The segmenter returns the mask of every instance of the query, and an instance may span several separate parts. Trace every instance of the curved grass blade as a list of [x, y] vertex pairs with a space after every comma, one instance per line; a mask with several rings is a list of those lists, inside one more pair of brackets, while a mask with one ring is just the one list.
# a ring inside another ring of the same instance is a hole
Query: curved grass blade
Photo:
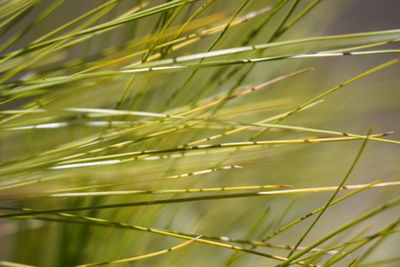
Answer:
[[[233, 238], [226, 236], [217, 236], [201, 235], [202, 238], [212, 240], [227, 242], [233, 243], [237, 243], [251, 245], [257, 247], [266, 247], [270, 248], [286, 250], [290, 250], [294, 248], [293, 246], [289, 245], [284, 245], [272, 243], [264, 242], [260, 240], [253, 240], [243, 239]], [[318, 248], [314, 248], [311, 252], [323, 252], [323, 254], [329, 255], [333, 255], [342, 254], [335, 250], [330, 250], [326, 251], [325, 249]], [[171, 232], [188, 236], [194, 237], [198, 236], [198, 235], [190, 233], [185, 233], [169, 231]], [[306, 247], [298, 247], [297, 250], [301, 250], [305, 248]]]
[[[387, 50], [360, 51], [337, 53], [321, 53], [294, 55], [289, 55], [252, 59], [210, 62], [197, 64], [190, 64], [166, 66], [154, 67], [149, 67], [123, 70], [119, 71], [102, 71], [84, 74], [77, 76], [71, 76], [50, 78], [45, 81], [41, 81], [36, 84], [28, 85], [14, 88], [4, 91], [3, 89], [0, 93], [0, 97], [7, 97], [24, 94], [33, 91], [41, 89], [41, 90], [58, 85], [94, 78], [107, 78], [111, 79], [116, 76], [123, 75], [128, 75], [155, 72], [166, 72], [187, 70], [193, 68], [204, 68], [242, 64], [257, 63], [269, 61], [306, 58], [327, 57], [350, 56], [355, 56], [393, 53], [396, 54], [400, 53], [400, 50], [387, 49]], [[395, 59], [386, 66], [378, 66], [382, 68], [398, 63], [399, 59]]]
[[[39, 220], [59, 222], [68, 223], [76, 223], [110, 227], [148, 232], [160, 235], [182, 239], [187, 240], [194, 240], [192, 241], [212, 246], [219, 247], [236, 251], [239, 251], [268, 258], [280, 261], [283, 261], [287, 258], [244, 248], [239, 246], [204, 239], [200, 238], [194, 239], [193, 237], [175, 233], [163, 230], [152, 228], [140, 226], [123, 223], [115, 222], [103, 219], [85, 216], [81, 216], [72, 214], [64, 213], [59, 213], [58, 216], [63, 217], [69, 219], [60, 219], [44, 217], [21, 217], [15, 219], [35, 219]], [[314, 265], [308, 264], [303, 262], [299, 262], [300, 265], [311, 267], [318, 267]], [[80, 220], [73, 220], [78, 219]]]
[[[317, 252], [313, 255], [306, 256], [298, 260], [304, 261], [307, 261], [313, 258], [323, 255], [326, 251], [331, 250], [333, 250], [345, 248], [351, 245], [366, 241], [370, 241], [380, 237], [384, 234], [384, 230], [382, 230], [376, 233], [372, 234], [371, 234], [362, 238], [353, 240], [347, 241], [341, 244], [332, 246], [323, 250], [319, 252]], [[388, 233], [392, 234], [399, 233], [399, 230], [393, 230]], [[343, 256], [343, 253], [339, 254]]]
[[[142, 206], [188, 202], [208, 200], [212, 200], [232, 198], [255, 197], [292, 194], [305, 193], [311, 193], [331, 191], [337, 190], [337, 187], [322, 187], [318, 188], [313, 188], [293, 189], [273, 191], [254, 192], [248, 193], [226, 194], [220, 194], [204, 196], [168, 199], [155, 200], [138, 202], [123, 203], [104, 205], [81, 207], [67, 208], [63, 209], [43, 210], [31, 211], [19, 213], [0, 214], [0, 218], [10, 218], [20, 216], [24, 216], [48, 214], [53, 214], [67, 212], [80, 211], [98, 209], [105, 209], [129, 207]], [[397, 199], [386, 206], [383, 206], [377, 209], [370, 213], [369, 212], [367, 217], [395, 205], [400, 204], [400, 199]], [[392, 182], [390, 183], [383, 183], [374, 187], [379, 187], [400, 185], [400, 182]], [[351, 185], [341, 189], [351, 190], [364, 187], [367, 185]], [[0, 207], [0, 209], [8, 210], [13, 208], [5, 207]]]
[[[206, 174], [210, 174], [216, 172], [235, 169], [239, 169], [243, 168], [239, 165], [228, 165], [220, 167], [200, 170], [184, 173], [172, 175], [157, 179], [153, 179], [141, 180], [130, 183], [123, 183], [103, 184], [99, 185], [87, 186], [72, 188], [52, 190], [46, 193], [51, 194], [55, 194], [73, 191], [89, 190], [102, 188], [106, 187], [110, 187], [124, 185], [139, 184], [157, 182], [180, 179], [186, 179], [189, 177], [202, 175]], [[4, 187], [0, 187], [0, 190], [4, 190]], [[18, 184], [14, 184], [13, 187], [18, 186]]]
[[[386, 227], [382, 230], [381, 234], [376, 242], [370, 247], [360, 256], [357, 259], [353, 264], [355, 267], [360, 265], [360, 263], [364, 260], [370, 255], [371, 255], [374, 250], [387, 238], [389, 237], [393, 229], [394, 231], [400, 224], [400, 220], [398, 219], [397, 221]], [[335, 263], [345, 256], [340, 257], [342, 258], [338, 258], [331, 262], [334, 263]], [[366, 244], [368, 243], [367, 241]]]
[[[334, 260], [341, 255], [345, 254], [346, 253], [345, 251], [348, 247], [352, 245], [355, 240], [357, 240], [363, 235], [371, 228], [372, 224], [369, 224], [360, 231], [355, 235], [339, 249], [338, 254], [334, 255], [325, 262], [324, 265], [328, 265], [329, 267], [329, 261], [330, 263], [333, 259]], [[312, 260], [315, 261], [315, 259], [319, 259], [322, 255], [314, 257]]]
[[[129, 157], [134, 160], [141, 159], [146, 157], [150, 155], [167, 153], [182, 152], [197, 150], [202, 150], [228, 148], [251, 147], [269, 146], [276, 145], [305, 144], [319, 143], [348, 141], [359, 140], [359, 138], [353, 137], [335, 137], [333, 138], [312, 138], [298, 139], [278, 140], [256, 141], [238, 142], [224, 143], [214, 144], [192, 145], [183, 145], [173, 148], [168, 149], [152, 150], [148, 150], [129, 152], [113, 154], [112, 155], [100, 156], [89, 158], [85, 158], [73, 160], [68, 160], [60, 162], [59, 165], [52, 167], [54, 169], [58, 169], [72, 167], [79, 167], [79, 165], [69, 166], [67, 165], [73, 164], [77, 164], [89, 162], [93, 162], [114, 159], [121, 159]], [[374, 137], [379, 137], [383, 134], [378, 134], [376, 135], [371, 135]]]
[[[366, 71], [349, 80], [348, 80], [317, 96], [290, 111], [284, 116], [276, 120], [275, 123], [278, 123], [283, 120], [303, 109], [305, 107], [311, 104], [321, 100], [322, 98], [335, 92], [343, 87], [344, 87], [360, 79], [391, 66], [400, 63], [400, 58], [396, 58], [396, 59], [391, 60], [384, 63]], [[254, 136], [253, 135], [253, 139], [256, 138], [266, 132], [269, 129], [264, 129]]]
[[320, 239], [316, 241], [311, 244], [304, 250], [296, 254], [291, 257], [286, 261], [278, 265], [279, 267], [288, 266], [292, 263], [296, 262], [297, 259], [304, 255], [313, 248], [318, 246], [328, 240], [340, 233], [369, 218], [387, 209], [395, 206], [400, 204], [400, 198], [397, 198], [391, 201], [390, 201], [385, 204], [378, 207], [369, 211], [356, 219], [344, 224], [344, 225], [329, 233]]
[[[267, 241], [280, 234], [299, 223], [312, 216], [319, 213], [320, 212], [324, 209], [324, 205], [323, 207], [317, 209], [288, 224], [280, 228], [276, 231], [264, 238], [262, 241]], [[365, 190], [377, 185], [378, 183], [379, 182], [374, 182], [370, 184], [367, 184], [358, 188], [354, 191], [330, 203], [330, 207], [353, 196]], [[343, 188], [342, 189], [348, 188], [347, 187], [347, 186]]]
[[257, 185], [253, 186], [247, 186], [225, 187], [203, 188], [174, 189], [156, 190], [134, 190], [112, 191], [107, 191], [87, 192], [61, 193], [48, 195], [48, 197], [58, 198], [59, 197], [67, 198], [80, 197], [106, 196], [134, 195], [139, 194], [171, 194], [194, 193], [217, 192], [233, 191], [252, 190], [257, 190], [279, 188], [289, 188], [292, 186], [284, 185]]
[[[302, 50], [296, 53], [290, 48], [289, 52], [280, 51], [281, 56], [273, 56], [261, 58], [248, 63], [272, 60], [276, 60], [282, 57], [293, 57], [305, 55], [312, 55], [315, 57], [321, 54], [321, 56], [333, 56], [332, 53], [325, 52], [324, 50], [340, 46], [338, 45], [333, 45], [335, 39], [343, 47], [351, 47], [357, 45], [362, 45], [380, 42], [394, 41], [400, 38], [400, 30], [390, 30], [388, 31], [370, 32], [364, 33], [316, 37], [279, 42], [253, 45], [211, 51], [184, 56], [155, 61], [141, 66], [142, 67], [160, 67], [172, 64], [183, 63], [198, 60], [203, 60], [211, 58], [238, 54], [279, 47], [281, 49], [286, 46], [301, 45]], [[304, 51], [304, 45], [309, 45], [315, 47], [315, 43], [319, 44], [326, 42], [330, 45], [323, 46], [322, 44], [313, 49]], [[191, 64], [187, 63], [188, 66], [201, 66], [201, 64]], [[233, 60], [229, 61], [220, 61], [232, 64], [236, 61]], [[133, 69], [129, 64], [123, 69]], [[334, 56], [340, 56], [339, 52]], [[347, 41], [344, 45], [342, 40]], [[355, 40], [351, 42], [352, 38]]]
[[123, 263], [133, 262], [134, 261], [141, 260], [153, 257], [168, 253], [173, 251], [184, 247], [190, 244], [196, 240], [197, 239], [201, 237], [201, 235], [198, 236], [192, 239], [179, 244], [166, 249], [161, 250], [159, 251], [146, 254], [129, 258], [122, 259], [96, 263], [94, 263], [79, 265], [76, 267], [85, 267], [94, 266], [105, 265]]
[[[297, 243], [296, 242], [295, 248], [298, 247], [314, 227], [319, 220], [328, 208], [338, 194], [340, 190], [344, 185], [346, 183], [358, 162], [365, 149], [365, 147], [368, 141], [368, 138], [363, 141], [363, 142], [351, 166], [346, 174], [338, 186], [337, 189], [332, 195], [329, 199], [326, 204], [323, 208], [318, 214], [314, 220], [306, 230]], [[289, 253], [288, 258], [295, 252], [295, 249], [294, 249]], [[371, 132], [371, 128], [368, 132], [367, 136], [369, 136]]]

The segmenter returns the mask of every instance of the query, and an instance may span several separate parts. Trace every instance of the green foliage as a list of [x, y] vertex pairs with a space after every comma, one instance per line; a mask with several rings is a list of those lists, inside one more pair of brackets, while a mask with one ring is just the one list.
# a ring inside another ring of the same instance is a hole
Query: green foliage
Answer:
[[399, 230], [399, 141], [392, 137], [399, 110], [398, 75], [400, 28], [332, 35], [326, 30], [339, 14], [347, 9], [346, 1], [267, 0], [263, 1], [240, 0], [104, 1], [0, 1], [0, 133], [1, 137], [0, 188], [0, 253], [0, 266], [212, 266], [397, 266], [399, 262], [395, 246]]

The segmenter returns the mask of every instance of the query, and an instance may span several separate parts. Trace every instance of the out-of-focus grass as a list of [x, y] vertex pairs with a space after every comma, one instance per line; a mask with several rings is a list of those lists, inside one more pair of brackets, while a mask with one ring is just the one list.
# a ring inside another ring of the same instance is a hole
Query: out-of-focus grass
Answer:
[[1, 98], [0, 123], [1, 146], [0, 181], [0, 266], [92, 266], [96, 265], [139, 266], [338, 266], [397, 265], [398, 220], [399, 152], [398, 130], [399, 86], [398, 74], [400, 29], [386, 29], [330, 35], [325, 32], [348, 7], [348, 2], [289, 0], [263, 1], [237, 0], [228, 2], [216, 0], [133, 1], [86, 1], [79, 6], [71, 1], [0, 1], [0, 94]]

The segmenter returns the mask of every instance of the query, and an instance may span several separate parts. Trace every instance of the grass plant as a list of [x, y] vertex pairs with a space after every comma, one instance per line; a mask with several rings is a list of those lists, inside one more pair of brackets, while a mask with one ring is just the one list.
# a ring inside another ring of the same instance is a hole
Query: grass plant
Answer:
[[355, 11], [348, 1], [294, 0], [169, 0], [129, 1], [125, 0], [91, 1], [51, 0], [0, 0], [0, 266], [291, 266], [398, 266], [399, 222], [399, 124], [399, 53], [400, 29], [383, 29], [332, 34], [330, 29], [345, 10]]

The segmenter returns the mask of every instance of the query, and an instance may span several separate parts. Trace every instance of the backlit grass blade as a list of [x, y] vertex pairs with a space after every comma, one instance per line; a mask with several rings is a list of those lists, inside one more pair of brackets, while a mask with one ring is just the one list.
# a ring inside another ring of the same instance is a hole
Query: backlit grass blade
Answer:
[[[336, 191], [338, 187], [323, 187], [321, 188], [288, 189], [287, 190], [267, 191], [247, 193], [225, 194], [218, 194], [205, 196], [168, 199], [156, 200], [139, 202], [123, 203], [105, 205], [82, 207], [60, 209], [32, 211], [17, 213], [1, 214], [0, 218], [8, 218], [20, 216], [24, 216], [48, 214], [52, 214], [68, 212], [80, 211], [98, 209], [108, 209], [128, 207], [141, 206], [187, 202], [211, 200], [234, 198], [271, 196], [276, 195], [297, 194], [317, 192]], [[388, 205], [375, 209], [367, 214], [365, 218], [372, 216], [372, 215], [390, 207], [398, 204], [400, 200], [398, 199], [391, 201]], [[343, 190], [347, 189], [352, 190], [361, 188], [367, 185], [353, 185], [351, 186], [346, 186]], [[376, 187], [393, 186], [399, 185], [400, 183], [393, 182], [395, 183], [384, 183]], [[6, 207], [1, 207], [1, 209], [10, 209]]]

